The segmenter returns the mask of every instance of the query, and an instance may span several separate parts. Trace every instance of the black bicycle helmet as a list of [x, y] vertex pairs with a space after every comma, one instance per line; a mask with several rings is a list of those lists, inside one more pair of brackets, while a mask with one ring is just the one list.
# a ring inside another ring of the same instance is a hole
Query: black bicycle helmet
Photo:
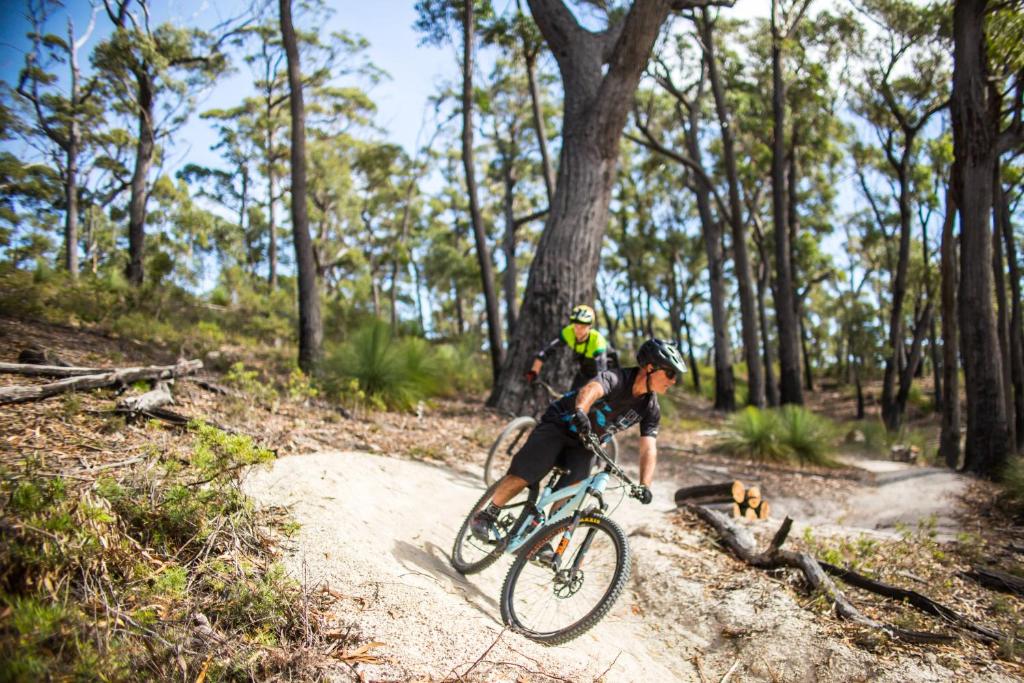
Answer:
[[651, 338], [643, 343], [637, 353], [636, 358], [640, 368], [650, 364], [654, 365], [656, 369], [662, 368], [671, 369], [681, 374], [686, 372], [686, 368], [680, 353], [671, 343], [657, 338]]

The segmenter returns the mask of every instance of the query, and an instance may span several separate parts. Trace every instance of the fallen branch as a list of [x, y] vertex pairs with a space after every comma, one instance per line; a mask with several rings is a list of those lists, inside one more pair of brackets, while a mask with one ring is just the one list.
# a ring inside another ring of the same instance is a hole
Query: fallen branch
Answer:
[[895, 600], [906, 602], [923, 612], [940, 618], [952, 625], [969, 632], [977, 638], [986, 642], [997, 642], [1005, 637], [1000, 632], [978, 625], [949, 608], [916, 591], [889, 585], [867, 577], [852, 570], [839, 567], [819, 560], [819, 564], [825, 571], [851, 585]]
[[962, 574], [986, 587], [1005, 592], [1013, 593], [1017, 595], [1024, 595], [1024, 578], [990, 567], [986, 567], [979, 565], [973, 565], [971, 571]]
[[40, 400], [69, 391], [83, 391], [115, 385], [126, 385], [136, 381], [166, 379], [192, 373], [202, 368], [202, 361], [198, 360], [182, 361], [175, 365], [124, 368], [102, 373], [71, 377], [50, 384], [23, 386], [13, 386], [0, 388], [0, 405]]
[[686, 503], [685, 507], [716, 530], [725, 543], [736, 556], [753, 566], [765, 569], [772, 569], [783, 566], [800, 569], [813, 590], [825, 595], [832, 603], [838, 616], [859, 625], [878, 630], [905, 641], [916, 643], [946, 643], [956, 640], [956, 636], [906, 630], [874, 620], [861, 613], [845, 596], [832, 580], [826, 575], [816, 559], [806, 553], [782, 550], [782, 546], [788, 536], [793, 520], [787, 516], [765, 552], [757, 552], [753, 538], [747, 530], [737, 525], [722, 513]]
[[159, 407], [173, 402], [173, 398], [167, 381], [159, 381], [154, 389], [138, 396], [130, 397], [123, 399], [117, 403], [117, 411], [135, 414], [153, 410]]

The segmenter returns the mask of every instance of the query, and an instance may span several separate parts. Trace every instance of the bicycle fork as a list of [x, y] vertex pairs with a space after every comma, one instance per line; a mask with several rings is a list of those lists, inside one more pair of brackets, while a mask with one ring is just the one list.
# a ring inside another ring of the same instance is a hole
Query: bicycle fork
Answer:
[[[552, 565], [557, 574], [560, 569], [564, 553], [571, 539], [577, 528], [583, 513], [578, 508], [573, 514], [570, 525], [562, 535], [555, 552]], [[571, 573], [576, 574], [597, 532], [592, 528], [587, 530], [587, 535], [575, 554], [571, 568]], [[591, 495], [595, 495], [595, 491], [591, 488], [586, 492]], [[597, 494], [602, 503], [603, 508], [603, 499]]]

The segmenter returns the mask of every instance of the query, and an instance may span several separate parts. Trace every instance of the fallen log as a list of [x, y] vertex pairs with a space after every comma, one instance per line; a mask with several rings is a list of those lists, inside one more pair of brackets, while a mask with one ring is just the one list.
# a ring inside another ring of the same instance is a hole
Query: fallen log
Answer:
[[907, 630], [877, 621], [866, 616], [853, 605], [825, 572], [816, 559], [806, 553], [783, 550], [782, 546], [787, 538], [792, 525], [792, 518], [786, 517], [766, 551], [757, 552], [754, 540], [749, 532], [720, 513], [687, 503], [683, 506], [717, 531], [726, 546], [740, 559], [755, 567], [766, 569], [772, 569], [785, 566], [801, 570], [812, 589], [825, 595], [833, 604], [838, 616], [859, 625], [881, 631], [907, 642], [922, 643], [948, 643], [956, 640], [956, 636], [945, 634]]
[[1012, 574], [990, 567], [974, 565], [970, 571], [963, 575], [988, 588], [1024, 596], [1024, 577]]
[[139, 380], [149, 380], [168, 379], [194, 372], [202, 368], [202, 361], [198, 360], [182, 361], [175, 365], [123, 368], [101, 373], [70, 377], [59, 381], [41, 385], [0, 387], [0, 405], [39, 400], [70, 391], [83, 391], [115, 385], [126, 385]]
[[136, 414], [142, 412], [151, 411], [161, 406], [173, 403], [173, 398], [167, 381], [159, 381], [155, 388], [150, 391], [140, 395], [122, 399], [117, 404], [117, 411], [122, 412]]
[[749, 508], [757, 508], [761, 501], [761, 493], [759, 487], [755, 486], [751, 486], [746, 491], [744, 501]]
[[116, 371], [118, 368], [102, 368], [67, 366], [34, 364], [18, 363], [0, 363], [0, 374], [16, 374], [26, 376], [59, 377], [71, 377], [104, 373]]
[[677, 505], [681, 505], [685, 502], [692, 502], [696, 503], [706, 498], [708, 502], [729, 502], [742, 503], [744, 499], [744, 485], [739, 481], [730, 481], [721, 483], [692, 486], [678, 489], [675, 494], [675, 501]]

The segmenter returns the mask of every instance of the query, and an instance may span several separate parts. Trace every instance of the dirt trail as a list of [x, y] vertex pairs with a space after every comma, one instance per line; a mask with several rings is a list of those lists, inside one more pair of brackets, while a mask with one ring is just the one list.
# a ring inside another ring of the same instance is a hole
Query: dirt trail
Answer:
[[[827, 634], [821, 623], [830, 619], [800, 605], [795, 594], [759, 572], [747, 570], [712, 546], [707, 534], [683, 530], [669, 520], [676, 482], [667, 476], [655, 485], [655, 503], [646, 507], [625, 499], [613, 515], [628, 533], [635, 561], [631, 583], [609, 615], [589, 633], [566, 645], [552, 648], [539, 645], [501, 628], [498, 594], [510, 561], [507, 557], [482, 573], [463, 578], [450, 567], [447, 557], [458, 526], [482, 491], [479, 472], [355, 452], [329, 452], [277, 459], [270, 468], [249, 472], [245, 490], [263, 505], [285, 505], [302, 526], [285, 561], [291, 573], [311, 584], [326, 582], [345, 597], [336, 605], [337, 629], [349, 630], [352, 646], [376, 641], [380, 664], [357, 664], [359, 671], [369, 680], [594, 681], [716, 681], [732, 669], [732, 680], [839, 681], [863, 680], [940, 681], [956, 677], [929, 652], [880, 659]], [[994, 673], [977, 680], [1000, 680]], [[338, 680], [352, 680], [347, 671]]]

